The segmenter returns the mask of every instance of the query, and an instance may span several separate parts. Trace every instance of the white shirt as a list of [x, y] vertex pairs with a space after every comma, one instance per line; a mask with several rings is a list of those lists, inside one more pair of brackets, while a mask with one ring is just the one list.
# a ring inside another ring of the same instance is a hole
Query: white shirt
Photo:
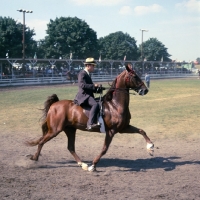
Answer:
[[89, 71], [87, 69], [83, 69], [88, 73], [86, 74], [90, 75]]

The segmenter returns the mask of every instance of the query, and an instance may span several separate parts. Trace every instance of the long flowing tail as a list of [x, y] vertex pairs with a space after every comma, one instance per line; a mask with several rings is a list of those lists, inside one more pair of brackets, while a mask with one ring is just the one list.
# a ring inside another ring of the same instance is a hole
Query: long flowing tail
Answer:
[[[52, 95], [48, 97], [46, 101], [44, 103], [44, 107], [45, 108], [41, 109], [43, 113], [43, 114], [40, 120], [41, 120], [42, 124], [41, 125], [43, 136], [47, 134], [48, 130], [47, 122], [46, 117], [47, 119], [47, 114], [52, 104], [58, 101], [59, 101], [59, 99], [56, 94], [52, 94]], [[40, 141], [42, 138], [35, 140], [30, 140], [25, 142], [26, 145], [29, 146], [34, 146], [38, 145]]]

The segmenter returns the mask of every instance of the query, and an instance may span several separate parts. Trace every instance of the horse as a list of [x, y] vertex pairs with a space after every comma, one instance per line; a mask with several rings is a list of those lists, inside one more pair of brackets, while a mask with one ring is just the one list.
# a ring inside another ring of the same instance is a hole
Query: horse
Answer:
[[[103, 147], [99, 155], [95, 157], [90, 166], [83, 162], [77, 154], [75, 150], [75, 142], [76, 130], [78, 129], [84, 131], [88, 131], [86, 130], [88, 118], [85, 113], [85, 111], [82, 107], [78, 105], [72, 100], [59, 100], [56, 94], [50, 95], [44, 104], [43, 114], [42, 121], [41, 129], [42, 127], [43, 136], [38, 139], [26, 141], [27, 146], [34, 146], [38, 145], [37, 151], [34, 155], [30, 155], [30, 160], [38, 161], [39, 156], [41, 152], [43, 145], [50, 140], [55, 137], [61, 132], [64, 131], [68, 139], [68, 144], [67, 148], [72, 155], [79, 166], [86, 170], [91, 171], [95, 171], [97, 164], [100, 160], [103, 155], [105, 155], [113, 138], [116, 133], [126, 133], [130, 134], [135, 133], [141, 134], [144, 138], [147, 144], [147, 150], [152, 154], [154, 150], [154, 144], [147, 135], [145, 131], [139, 128], [130, 125], [131, 113], [130, 115], [129, 106], [130, 90], [132, 89], [136, 93], [140, 95], [145, 95], [148, 93], [148, 89], [142, 80], [132, 68], [131, 64], [128, 64], [125, 70], [118, 75], [112, 83], [103, 97], [102, 95], [103, 119], [105, 127], [105, 138], [104, 142]], [[100, 132], [99, 127], [92, 132]]]
[[73, 81], [73, 84], [76, 83], [77, 79], [78, 81], [78, 76], [76, 72], [74, 71], [68, 71], [66, 75], [67, 75], [67, 79], [70, 80], [71, 84]]

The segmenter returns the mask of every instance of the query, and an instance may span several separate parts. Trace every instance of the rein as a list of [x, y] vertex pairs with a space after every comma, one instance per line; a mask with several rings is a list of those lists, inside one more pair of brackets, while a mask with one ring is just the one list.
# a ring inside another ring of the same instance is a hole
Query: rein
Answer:
[[[123, 88], [117, 88], [115, 87], [118, 80], [123, 74], [123, 73], [119, 75], [112, 84], [108, 84], [112, 87], [109, 87], [111, 88], [105, 87], [105, 89], [109, 89], [109, 91], [116, 92], [125, 92], [129, 94], [136, 95], [137, 95], [139, 90], [140, 90], [141, 86], [145, 84], [142, 81], [135, 89], [127, 87]], [[125, 77], [125, 85], [129, 84], [131, 80], [129, 80], [133, 77], [137, 76], [137, 75], [133, 69], [132, 71], [130, 71], [128, 72], [128, 76]], [[131, 90], [135, 91], [132, 93], [129, 91]], [[100, 93], [100, 98], [102, 95], [102, 93]], [[100, 89], [102, 87], [101, 85]]]
[[130, 93], [129, 90], [135, 90], [131, 88], [116, 88], [112, 87], [114, 88], [105, 88], [108, 89], [118, 92], [125, 92], [129, 94], [137, 95], [137, 93]]
[[[139, 84], [136, 88], [137, 89], [127, 88], [118, 88], [110, 86], [112, 87], [110, 88], [105, 88], [108, 89], [113, 90], [115, 92], [127, 92], [129, 94], [137, 95], [137, 92], [131, 93], [130, 94], [129, 90], [133, 90], [133, 91], [137, 90], [138, 91], [144, 83], [143, 82]], [[129, 83], [130, 81], [130, 77], [135, 76], [136, 76], [135, 71], [130, 71], [129, 73], [128, 71], [128, 76], [126, 76], [125, 80], [125, 84]], [[122, 74], [116, 78], [115, 84], [115, 86], [117, 81], [121, 76]]]

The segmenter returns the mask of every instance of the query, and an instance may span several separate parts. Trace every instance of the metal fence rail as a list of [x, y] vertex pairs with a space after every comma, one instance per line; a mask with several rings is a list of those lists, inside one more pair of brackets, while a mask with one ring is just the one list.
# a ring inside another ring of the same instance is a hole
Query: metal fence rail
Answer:
[[[33, 85], [52, 84], [59, 84], [63, 83], [68, 84], [73, 83], [72, 78], [77, 77], [78, 72], [84, 68], [84, 60], [57, 59], [33, 59], [9, 58], [5, 59], [0, 57], [0, 87], [7, 86]], [[180, 62], [149, 61], [106, 60], [97, 61], [97, 65], [93, 74], [92, 73], [92, 78], [94, 82], [110, 82], [115, 79], [115, 77], [123, 71], [128, 63], [132, 63], [132, 67], [143, 79], [146, 72], [148, 72], [152, 79], [165, 78], [172, 78], [193, 77], [198, 75], [195, 73], [195, 69], [192, 63]]]
[[[33, 85], [37, 85], [56, 84], [71, 84], [76, 82], [68, 80], [67, 77], [61, 76], [63, 77], [46, 77], [28, 78], [12, 78], [0, 79], [0, 87], [13, 86]], [[151, 74], [151, 79], [157, 79], [182, 78], [197, 77], [197, 74], [193, 73], [188, 74], [188, 73], [176, 73], [171, 74]], [[110, 75], [93, 75], [92, 78], [94, 82], [111, 82], [116, 78], [117, 74], [113, 74], [112, 76]], [[144, 79], [144, 76], [142, 76], [142, 79]]]

